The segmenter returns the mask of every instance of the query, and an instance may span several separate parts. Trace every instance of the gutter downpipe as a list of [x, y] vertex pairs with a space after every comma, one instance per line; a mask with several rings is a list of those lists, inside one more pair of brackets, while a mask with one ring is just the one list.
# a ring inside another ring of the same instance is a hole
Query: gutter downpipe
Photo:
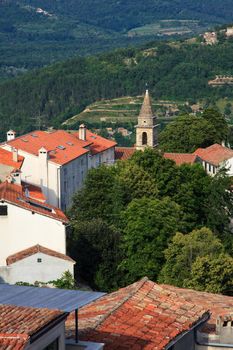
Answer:
[[196, 328], [199, 327], [205, 323], [209, 320], [210, 316], [209, 312], [208, 312], [204, 314], [202, 319], [194, 325], [188, 330], [184, 332], [179, 335], [173, 340], [165, 347], [165, 350], [168, 350], [173, 346], [186, 335], [192, 331], [193, 329], [195, 333], [195, 342], [196, 340]]
[[195, 344], [201, 346], [211, 347], [222, 348], [233, 349], [233, 344], [229, 344], [215, 343], [209, 342], [207, 343], [198, 341], [197, 338], [197, 330], [195, 330]]

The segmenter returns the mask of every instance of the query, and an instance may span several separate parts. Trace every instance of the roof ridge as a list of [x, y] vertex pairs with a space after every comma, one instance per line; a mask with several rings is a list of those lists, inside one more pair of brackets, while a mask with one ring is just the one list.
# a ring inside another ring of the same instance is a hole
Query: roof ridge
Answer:
[[[25, 258], [33, 255], [37, 253], [40, 253], [56, 257], [57, 258], [74, 262], [75, 263], [76, 263], [72, 258], [65, 254], [57, 251], [53, 249], [45, 247], [39, 244], [35, 244], [37, 245], [34, 245], [19, 251], [13, 254], [9, 255], [6, 259], [7, 265], [9, 265], [16, 262], [21, 260]], [[15, 257], [20, 254], [28, 254], [16, 259]], [[12, 260], [13, 258], [13, 262]]]
[[[131, 292], [125, 297], [123, 298], [121, 302], [103, 316], [100, 319], [96, 324], [94, 328], [95, 329], [96, 329], [111, 315], [116, 311], [123, 305], [131, 298], [142, 288], [145, 283], [149, 281], [149, 279], [148, 277], [144, 277], [139, 281], [134, 283], [139, 285]], [[125, 288], [123, 288], [115, 292], [116, 293]], [[130, 286], [124, 287], [127, 288], [133, 285], [131, 284]], [[99, 301], [101, 299], [100, 297]], [[107, 296], [109, 296], [108, 294]], [[104, 299], [104, 296], [103, 297]]]

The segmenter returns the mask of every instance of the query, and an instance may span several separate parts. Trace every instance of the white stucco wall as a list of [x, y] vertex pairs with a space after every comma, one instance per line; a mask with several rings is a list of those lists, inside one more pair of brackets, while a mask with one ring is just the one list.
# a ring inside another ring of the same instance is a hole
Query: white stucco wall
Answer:
[[88, 167], [89, 169], [94, 168], [96, 168], [102, 164], [112, 164], [114, 163], [115, 155], [115, 147], [114, 147], [107, 149], [108, 150], [102, 152], [88, 157]]
[[61, 188], [61, 208], [64, 210], [71, 206], [73, 196], [83, 185], [84, 180], [87, 174], [88, 168], [88, 154], [86, 154], [62, 166], [60, 170]]
[[36, 213], [34, 214], [30, 211], [5, 202], [0, 204], [8, 205], [8, 216], [0, 216], [0, 233], [1, 237], [0, 252], [0, 266], [5, 266], [7, 257], [20, 251], [35, 245], [38, 244], [64, 254], [66, 253], [66, 234], [65, 236], [66, 229], [62, 222], [56, 220]]
[[[70, 261], [51, 256], [39, 252], [22, 260], [21, 260], [14, 263], [9, 266], [2, 268], [0, 266], [0, 275], [6, 283], [14, 284], [17, 282], [27, 282], [33, 284], [37, 281], [46, 283], [60, 278], [65, 271], [69, 271], [73, 276], [73, 266], [74, 264]], [[41, 262], [38, 262], [38, 259], [41, 259]]]
[[[38, 156], [25, 152], [19, 149], [17, 153], [25, 158], [23, 164], [21, 168], [21, 180], [31, 184], [39, 186], [42, 190], [47, 199], [47, 203], [48, 203], [54, 206], [59, 207], [60, 197], [60, 184], [59, 171], [60, 165], [59, 165], [48, 160], [47, 164], [41, 161]], [[11, 151], [11, 146], [5, 144], [0, 146], [9, 151]]]
[[[25, 152], [19, 149], [17, 153], [25, 158], [25, 159], [21, 168], [22, 173], [21, 176], [22, 181], [41, 187], [43, 192], [47, 199], [47, 203], [65, 210], [71, 206], [73, 195], [82, 187], [89, 168], [96, 168], [102, 164], [111, 164], [114, 162], [115, 154], [115, 146], [105, 151], [92, 156], [87, 153], [79, 157], [68, 163], [61, 166], [49, 160], [46, 162], [38, 156]], [[11, 146], [5, 144], [0, 146], [7, 150], [11, 151]]]

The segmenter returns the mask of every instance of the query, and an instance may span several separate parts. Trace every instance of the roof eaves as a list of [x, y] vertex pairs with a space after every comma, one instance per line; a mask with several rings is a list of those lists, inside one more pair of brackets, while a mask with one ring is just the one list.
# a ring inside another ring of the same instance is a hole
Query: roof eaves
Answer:
[[206, 311], [198, 321], [193, 323], [191, 327], [187, 330], [182, 332], [179, 334], [167, 344], [164, 348], [164, 350], [168, 350], [169, 349], [185, 336], [187, 334], [197, 327], [201, 326], [202, 325], [207, 322], [210, 318], [210, 312], [208, 311]]
[[33, 208], [31, 209], [20, 204], [5, 198], [3, 198], [0, 200], [16, 206], [23, 209], [42, 215], [63, 223], [66, 224], [69, 222], [68, 219], [63, 219], [56, 216], [55, 215], [57, 214], [51, 215], [38, 211], [36, 208]]

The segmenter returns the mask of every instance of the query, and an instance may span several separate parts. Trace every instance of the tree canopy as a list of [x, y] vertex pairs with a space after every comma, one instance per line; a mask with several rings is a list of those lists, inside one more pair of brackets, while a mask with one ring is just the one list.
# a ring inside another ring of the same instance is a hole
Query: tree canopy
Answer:
[[221, 254], [232, 254], [232, 234], [229, 227], [230, 219], [233, 213], [232, 204], [231, 180], [223, 171], [214, 177], [208, 176], [199, 164], [178, 166], [172, 161], [164, 158], [161, 152], [146, 148], [144, 152], [136, 151], [130, 160], [119, 162], [110, 167], [106, 166], [91, 170], [88, 174], [83, 188], [74, 197], [73, 205], [68, 214], [71, 221], [71, 234], [68, 240], [68, 252], [77, 262], [77, 274], [94, 288], [108, 291], [128, 284], [145, 275], [149, 276], [153, 280], [162, 279], [167, 283], [178, 285], [184, 285], [189, 282], [193, 265], [198, 257], [202, 258], [207, 256], [215, 259]]
[[217, 123], [217, 121], [212, 123], [207, 119], [212, 115], [210, 110], [204, 114], [205, 118], [191, 115], [187, 115], [178, 117], [175, 121], [171, 122], [161, 133], [159, 137], [160, 148], [167, 152], [173, 152], [190, 153], [194, 152], [197, 148], [202, 147], [206, 147], [211, 145], [215, 143], [220, 143], [223, 141], [222, 137], [226, 137], [228, 133], [227, 124], [220, 133], [219, 129], [221, 122]]

